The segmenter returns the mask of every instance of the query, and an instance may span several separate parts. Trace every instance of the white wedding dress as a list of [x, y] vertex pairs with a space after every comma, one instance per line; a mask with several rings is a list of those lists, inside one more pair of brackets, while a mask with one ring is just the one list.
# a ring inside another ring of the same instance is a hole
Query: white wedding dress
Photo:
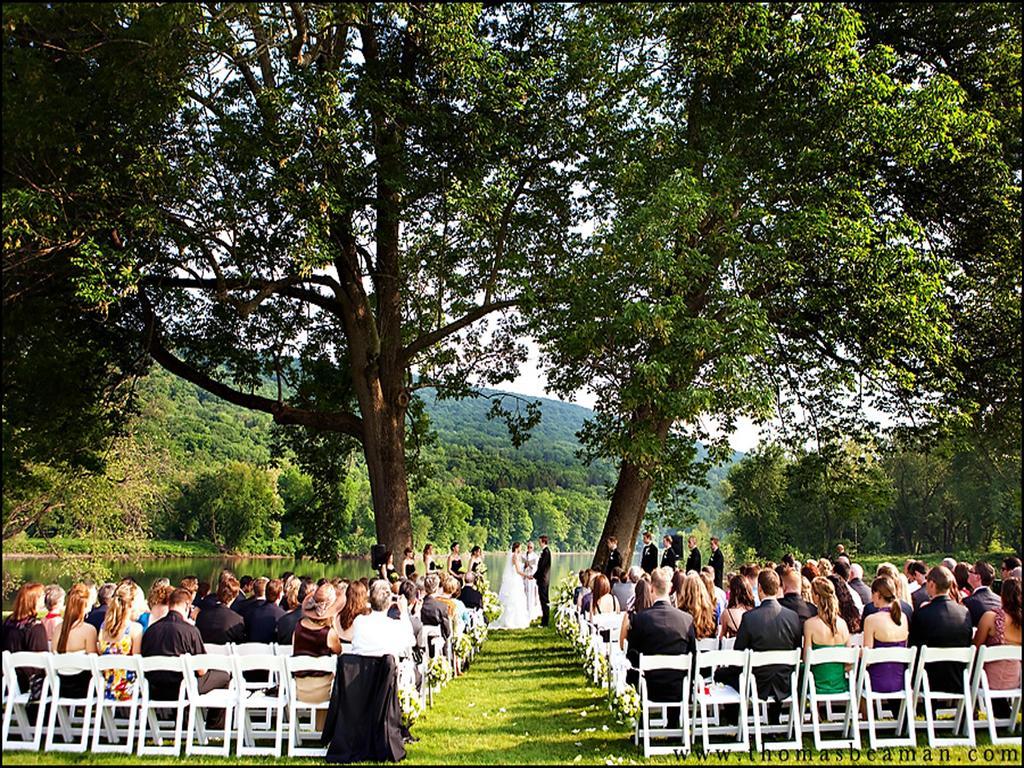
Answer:
[[509, 553], [503, 574], [498, 597], [502, 607], [502, 613], [496, 621], [490, 625], [490, 629], [523, 629], [529, 627], [531, 621], [527, 606], [526, 590], [524, 580], [516, 568], [513, 554]]
[[[531, 620], [542, 617], [542, 611], [539, 598], [539, 590], [535, 578], [524, 579], [525, 585], [528, 617], [529, 616]], [[529, 576], [533, 576], [536, 571], [539, 555], [535, 552], [529, 552], [523, 555], [523, 567], [524, 575]]]

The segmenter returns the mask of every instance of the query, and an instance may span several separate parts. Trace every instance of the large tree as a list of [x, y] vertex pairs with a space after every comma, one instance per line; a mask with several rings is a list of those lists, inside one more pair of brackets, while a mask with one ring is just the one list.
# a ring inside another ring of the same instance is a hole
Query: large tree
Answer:
[[889, 409], [918, 409], [922, 395], [948, 387], [951, 330], [945, 292], [950, 266], [931, 246], [920, 217], [908, 213], [891, 169], [913, 177], [986, 141], [987, 118], [963, 109], [963, 90], [942, 74], [919, 80], [907, 75], [891, 49], [864, 43], [859, 15], [847, 6], [695, 5], [600, 7], [589, 10], [594, 47], [617, 64], [606, 81], [604, 131], [594, 135], [580, 207], [595, 225], [594, 235], [539, 286], [537, 324], [552, 383], [563, 394], [585, 387], [596, 393], [596, 418], [582, 436], [590, 454], [617, 458], [619, 474], [595, 562], [603, 560], [605, 536], [616, 535], [629, 557], [652, 495], [666, 505], [681, 482], [694, 479], [696, 440], [710, 440], [712, 460], [726, 452], [725, 438], [741, 415], [764, 421], [774, 415], [827, 445], [868, 402]]
[[[465, 394], [472, 377], [487, 384], [510, 378], [523, 354], [515, 307], [522, 284], [561, 250], [568, 225], [569, 176], [562, 171], [574, 158], [578, 79], [562, 48], [565, 8], [557, 5], [496, 7], [437, 4], [208, 3], [191, 5], [5, 6], [5, 215], [8, 189], [27, 190], [34, 204], [70, 198], [78, 213], [63, 223], [69, 248], [95, 301], [122, 304], [126, 332], [140, 335], [156, 363], [232, 403], [272, 414], [275, 421], [330, 449], [336, 467], [351, 449], [365, 453], [379, 540], [396, 552], [411, 544], [406, 442], [417, 387], [433, 385], [445, 395]], [[88, 167], [71, 181], [62, 169], [34, 162], [39, 126], [44, 119]], [[267, 376], [278, 382], [276, 398], [255, 394]], [[313, 526], [326, 536], [332, 519], [318, 509]], [[115, 83], [126, 90], [124, 108], [107, 96]], [[17, 132], [19, 152], [7, 153], [7, 128]], [[60, 99], [69, 92], [76, 108], [63, 115]], [[104, 97], [83, 104], [92, 90]]]

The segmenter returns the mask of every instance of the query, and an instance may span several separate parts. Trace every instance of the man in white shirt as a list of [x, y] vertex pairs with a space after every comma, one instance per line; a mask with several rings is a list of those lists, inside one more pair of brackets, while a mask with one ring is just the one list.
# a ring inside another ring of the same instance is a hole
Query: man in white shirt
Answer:
[[376, 580], [370, 584], [369, 594], [370, 614], [357, 616], [353, 623], [352, 654], [370, 656], [394, 655], [396, 661], [410, 655], [415, 641], [405, 598], [399, 594], [396, 602], [399, 610], [400, 618], [396, 620], [387, 615], [393, 596], [390, 585], [382, 580]]

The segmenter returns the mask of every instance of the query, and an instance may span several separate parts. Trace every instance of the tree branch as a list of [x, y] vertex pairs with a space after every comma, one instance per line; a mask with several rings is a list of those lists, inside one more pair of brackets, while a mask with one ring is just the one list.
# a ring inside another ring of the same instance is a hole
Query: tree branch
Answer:
[[484, 304], [473, 309], [461, 318], [435, 330], [422, 335], [403, 348], [400, 357], [406, 365], [418, 354], [424, 350], [491, 313], [516, 306], [519, 302], [515, 300], [503, 300]]

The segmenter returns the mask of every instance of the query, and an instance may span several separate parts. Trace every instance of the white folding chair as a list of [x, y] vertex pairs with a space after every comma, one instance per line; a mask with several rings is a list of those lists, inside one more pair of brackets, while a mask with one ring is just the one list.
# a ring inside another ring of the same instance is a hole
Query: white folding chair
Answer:
[[290, 643], [286, 644], [276, 643], [274, 645], [274, 651], [276, 655], [284, 657], [292, 656], [293, 652], [293, 645]]
[[[970, 686], [971, 665], [975, 655], [975, 646], [952, 648], [930, 648], [923, 644], [919, 650], [917, 670], [914, 687], [915, 703], [923, 698], [925, 710], [925, 723], [930, 747], [959, 746], [974, 746], [976, 742], [974, 730], [973, 705]], [[936, 662], [950, 662], [963, 664], [961, 689], [955, 692], [932, 692], [926, 666]], [[942, 737], [937, 734], [940, 729], [945, 730], [951, 726], [952, 736]], [[953, 714], [953, 720], [939, 719], [939, 715]], [[946, 702], [956, 702], [955, 708], [941, 706]], [[966, 727], [966, 736], [961, 734]]]
[[[91, 719], [96, 705], [96, 655], [83, 653], [48, 654], [48, 672], [52, 694], [45, 745], [46, 752], [66, 752], [85, 753], [89, 745]], [[83, 674], [88, 674], [88, 684], [85, 698], [67, 696], [61, 675]], [[61, 743], [56, 740], [58, 734], [62, 737]]]
[[[234, 662], [233, 657], [221, 654], [203, 654], [193, 656], [188, 654], [184, 657], [186, 672], [184, 677], [190, 705], [188, 718], [185, 754], [213, 754], [230, 755], [232, 727], [238, 701], [238, 684], [234, 671]], [[223, 709], [225, 716], [221, 747], [209, 746], [210, 735], [203, 719], [208, 709]], [[200, 693], [196, 674], [196, 670], [217, 671], [223, 672], [230, 676], [229, 687]], [[199, 745], [195, 743], [198, 734]]]
[[[762, 651], [750, 653], [747, 697], [749, 702], [753, 721], [756, 751], [761, 752], [765, 750], [802, 749], [801, 714], [797, 683], [800, 667], [801, 649], [792, 650]], [[770, 699], [761, 697], [757, 685], [756, 670], [762, 667], [775, 665], [791, 667], [790, 676], [790, 694], [777, 703], [781, 705], [790, 704], [787, 723], [782, 723], [780, 714], [780, 725], [762, 725], [762, 721], [767, 723], [768, 719], [767, 711]], [[787, 739], [776, 741], [764, 741], [763, 734], [786, 734]]]
[[231, 646], [231, 654], [237, 656], [273, 654], [273, 650], [272, 645], [268, 643], [252, 642], [247, 642], [243, 643], [233, 643]]
[[[184, 678], [187, 673], [183, 657], [168, 656], [141, 657], [140, 664], [141, 677], [139, 727], [139, 735], [137, 749], [137, 755], [180, 755], [183, 737], [184, 712], [190, 705]], [[182, 677], [177, 696], [174, 700], [153, 699], [149, 675], [155, 673], [179, 673]], [[173, 742], [170, 746], [163, 744], [166, 737], [164, 727], [172, 728]], [[163, 712], [174, 712], [173, 722], [160, 717]], [[147, 744], [148, 729], [152, 730], [153, 745]]]
[[[428, 660], [444, 655], [444, 639], [442, 633], [441, 627], [437, 625], [424, 625], [423, 632], [426, 644], [427, 652], [424, 659]], [[433, 700], [433, 694], [440, 688], [428, 684], [426, 687], [428, 704], [432, 706]]]
[[[915, 648], [898, 647], [862, 648], [858, 687], [859, 697], [865, 706], [869, 745], [872, 749], [909, 746], [916, 747], [917, 741], [915, 730], [915, 710], [912, 680], [912, 673], [917, 653]], [[873, 690], [869, 667], [883, 663], [898, 663], [904, 665], [903, 687], [893, 692], [878, 692]], [[879, 736], [878, 731], [892, 729], [894, 735], [884, 738]], [[886, 704], [890, 708], [893, 716], [890, 720], [884, 718]]]
[[204, 643], [204, 649], [207, 654], [230, 655], [232, 652], [232, 643], [220, 644]]
[[[327, 701], [312, 703], [299, 700], [295, 676], [296, 672], [315, 672], [334, 673], [337, 666], [337, 656], [330, 655], [321, 657], [301, 656], [290, 656], [284, 657], [288, 695], [288, 720], [289, 724], [288, 743], [288, 757], [323, 757], [326, 749], [319, 746], [313, 747], [301, 746], [306, 739], [318, 742], [321, 735], [316, 722], [318, 712], [327, 710], [331, 702]], [[303, 722], [302, 714], [308, 715], [308, 722]]]
[[[997, 646], [983, 646], [978, 647], [971, 687], [973, 701], [979, 704], [985, 716], [991, 744], [1021, 744], [1021, 736], [1017, 733], [1018, 727], [1017, 718], [1021, 710], [1022, 689], [1019, 681], [1022, 657], [1022, 646], [1001, 645]], [[1018, 684], [1015, 688], [1005, 689], [995, 689], [991, 687], [985, 665], [991, 662], [1016, 664], [1018, 671]], [[993, 705], [995, 700], [1006, 700], [1010, 710], [1009, 716], [1000, 718], [995, 715]], [[1009, 734], [1005, 736], [999, 735], [1000, 727], [1009, 727]]]
[[848, 644], [851, 647], [863, 647], [863, 632], [859, 632], [861, 633], [851, 634]]
[[719, 643], [719, 648], [722, 650], [733, 650], [734, 648], [736, 637], [732, 637], [730, 638], [720, 638]]
[[708, 638], [698, 639], [696, 647], [698, 653], [704, 653], [719, 650], [719, 640], [717, 636]]
[[[639, 672], [639, 696], [641, 704], [641, 714], [637, 724], [638, 731], [637, 736], [642, 745], [645, 758], [655, 754], [688, 754], [691, 748], [690, 737], [689, 696], [692, 655], [640, 655], [638, 664]], [[648, 675], [653, 672], [672, 671], [681, 673], [682, 681], [677, 698], [669, 702], [651, 701], [648, 696]], [[679, 743], [662, 746], [651, 746], [651, 738], [680, 738]], [[670, 709], [678, 709], [680, 714], [678, 727], [668, 727], [668, 713]], [[651, 717], [652, 710], [658, 714], [655, 718]]]
[[[93, 739], [91, 751], [99, 753], [122, 753], [131, 754], [135, 749], [140, 685], [138, 681], [140, 666], [140, 657], [136, 655], [106, 655], [97, 656], [94, 672], [97, 691], [95, 719], [93, 729]], [[106, 688], [104, 674], [113, 671], [119, 671], [134, 677], [134, 682], [128, 685], [129, 696], [126, 700], [107, 699], [105, 693]], [[104, 734], [107, 738], [106, 744], [102, 741]], [[127, 714], [127, 723], [123, 722]]]
[[[727, 752], [749, 752], [749, 735], [747, 715], [747, 698], [749, 667], [749, 652], [729, 649], [698, 652], [695, 662], [694, 685], [694, 699], [695, 717], [699, 720], [703, 752], [707, 754], [714, 751]], [[714, 672], [720, 667], [735, 667], [739, 669], [738, 688], [714, 682]], [[718, 716], [719, 706], [734, 705], [738, 707], [738, 725], [720, 725]], [[710, 737], [735, 733], [737, 737], [735, 741], [712, 742]], [[709, 714], [709, 708], [713, 709], [713, 714]]]
[[[239, 681], [239, 698], [237, 718], [237, 755], [261, 755], [280, 756], [282, 751], [286, 696], [286, 688], [283, 678], [284, 669], [283, 658], [269, 653], [260, 655], [248, 654], [234, 656], [236, 677]], [[266, 681], [260, 683], [258, 688], [242, 683], [245, 673], [252, 671], [265, 672]], [[261, 710], [266, 714], [263, 722], [255, 723], [249, 713], [253, 710]], [[257, 745], [257, 740], [273, 738], [273, 746], [262, 747]]]
[[[859, 647], [832, 647], [828, 648], [809, 649], [804, 660], [803, 691], [801, 713], [810, 708], [811, 725], [815, 747], [819, 751], [826, 748], [860, 748], [859, 715], [857, 692]], [[812, 669], [822, 663], [840, 663], [845, 666], [846, 692], [818, 694]], [[841, 704], [845, 707], [841, 721], [833, 720], [832, 704]], [[844, 738], [834, 739], [825, 739], [822, 734], [832, 730], [841, 730]], [[822, 724], [820, 714], [821, 704], [826, 707], [826, 722]]]
[[[45, 723], [45, 711], [48, 698], [50, 684], [47, 672], [47, 652], [9, 652], [6, 658], [7, 700], [2, 727], [2, 749], [7, 750], [25, 750], [38, 751], [42, 742], [42, 736]], [[31, 690], [22, 690], [17, 675], [18, 669], [32, 669], [41, 670], [44, 677], [38, 702], [31, 701]], [[16, 720], [20, 739], [11, 740], [10, 735], [12, 720]], [[34, 726], [30, 723], [29, 708], [37, 704], [36, 722]]]

